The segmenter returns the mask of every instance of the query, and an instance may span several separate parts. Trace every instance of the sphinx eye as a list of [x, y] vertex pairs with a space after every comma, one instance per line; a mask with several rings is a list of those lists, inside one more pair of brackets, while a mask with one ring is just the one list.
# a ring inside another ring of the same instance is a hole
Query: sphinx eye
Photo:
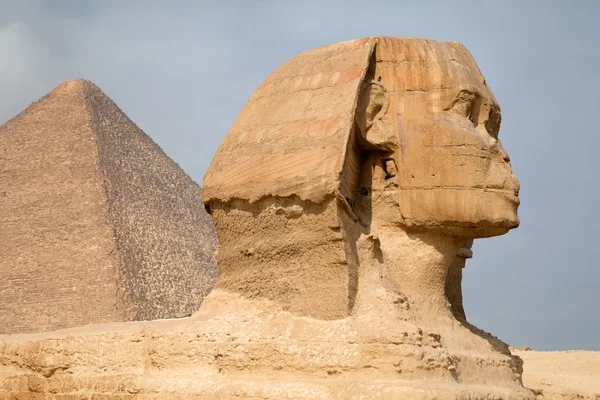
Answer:
[[472, 123], [475, 125], [478, 118], [479, 99], [476, 93], [466, 90], [462, 90], [445, 110], [449, 111], [456, 114], [468, 119]]
[[497, 139], [500, 127], [501, 121], [501, 117], [500, 110], [492, 106], [489, 113], [488, 119], [486, 122], [486, 129], [489, 134], [493, 137]]

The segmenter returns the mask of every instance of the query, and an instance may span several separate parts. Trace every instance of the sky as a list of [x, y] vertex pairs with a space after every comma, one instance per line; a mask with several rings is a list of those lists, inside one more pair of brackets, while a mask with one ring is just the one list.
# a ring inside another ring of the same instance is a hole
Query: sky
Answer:
[[516, 347], [527, 345], [537, 350], [600, 349], [600, 219], [597, 208], [600, 203], [599, 173], [600, 124], [597, 120], [600, 95], [600, 1], [510, 1], [353, 1], [349, 0], [259, 1], [184, 1], [0, 0], [0, 125], [64, 81], [81, 76], [96, 83], [140, 127], [199, 184], [219, 144], [252, 92], [273, 70], [295, 55], [315, 47], [365, 36], [418, 36], [463, 43], [472, 53], [503, 110], [500, 137], [521, 183], [520, 227], [504, 236], [475, 241], [474, 256], [464, 271], [463, 289], [466, 313], [469, 321]]

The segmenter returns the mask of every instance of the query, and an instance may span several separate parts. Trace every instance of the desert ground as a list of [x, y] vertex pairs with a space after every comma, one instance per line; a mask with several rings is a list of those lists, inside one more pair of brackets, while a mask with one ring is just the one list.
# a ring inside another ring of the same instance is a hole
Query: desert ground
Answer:
[[523, 351], [515, 350], [511, 352], [524, 360], [523, 384], [527, 387], [533, 389], [539, 394], [543, 394], [545, 398], [584, 399], [600, 399], [600, 352], [579, 350], [557, 351]]

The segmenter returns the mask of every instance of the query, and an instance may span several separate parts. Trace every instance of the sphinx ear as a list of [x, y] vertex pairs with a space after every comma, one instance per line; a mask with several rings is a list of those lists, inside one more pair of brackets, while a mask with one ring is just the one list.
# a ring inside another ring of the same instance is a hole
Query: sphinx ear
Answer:
[[361, 90], [355, 114], [355, 120], [359, 128], [361, 135], [366, 139], [367, 133], [373, 124], [385, 114], [389, 105], [389, 98], [386, 89], [380, 83], [373, 81], [369, 82], [365, 82]]
[[361, 89], [355, 113], [355, 127], [359, 146], [368, 149], [388, 151], [392, 151], [397, 148], [397, 141], [393, 125], [390, 120], [386, 117], [390, 103], [389, 94], [384, 86], [378, 81], [373, 80], [364, 83]]

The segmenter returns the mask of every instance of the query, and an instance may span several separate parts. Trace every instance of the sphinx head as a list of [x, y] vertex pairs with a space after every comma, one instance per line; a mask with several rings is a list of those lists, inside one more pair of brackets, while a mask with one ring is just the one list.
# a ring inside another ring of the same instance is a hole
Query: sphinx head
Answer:
[[[469, 52], [460, 44], [423, 39], [379, 37], [353, 40], [312, 50], [296, 56], [270, 75], [255, 91], [222, 142], [204, 178], [203, 200], [214, 219], [220, 242], [218, 261], [220, 273], [217, 287], [252, 297], [267, 297], [295, 312], [325, 318], [341, 318], [353, 310], [362, 263], [371, 255], [360, 253], [361, 239], [381, 233], [381, 250], [389, 249], [385, 267], [402, 272], [400, 265], [407, 265], [397, 241], [413, 232], [450, 239], [447, 255], [452, 258], [466, 240], [503, 234], [520, 223], [517, 216], [519, 183], [511, 171], [509, 159], [498, 139], [500, 108]], [[442, 268], [436, 276], [442, 293], [447, 271]], [[405, 269], [407, 278], [428, 281]]]
[[[519, 184], [511, 169], [510, 160], [498, 137], [501, 116], [499, 106], [470, 54], [462, 45], [455, 43], [380, 38], [371, 59], [365, 79], [361, 87], [355, 116], [356, 148], [365, 155], [371, 152], [377, 153], [369, 161], [373, 176], [362, 178], [361, 185], [369, 186], [369, 179], [384, 182], [372, 188], [373, 194], [388, 200], [383, 213], [373, 210], [380, 218], [403, 225], [410, 229], [436, 229], [467, 237], [484, 237], [502, 234], [519, 224], [517, 213]], [[399, 215], [391, 211], [394, 205], [400, 210]], [[376, 207], [371, 201], [368, 207]], [[361, 171], [368, 176], [369, 171]]]
[[[252, 95], [219, 148], [204, 178], [203, 201], [212, 215], [219, 238], [217, 287], [203, 304], [204, 310], [258, 310], [276, 315], [268, 320], [268, 334], [297, 335], [320, 344], [334, 340], [333, 348], [352, 337], [352, 357], [360, 355], [360, 365], [390, 371], [404, 379], [431, 377], [482, 383], [502, 371], [503, 376], [518, 380], [517, 365], [505, 357], [503, 365], [481, 378], [484, 366], [468, 377], [461, 368], [438, 360], [463, 360], [465, 365], [480, 365], [464, 354], [480, 354], [500, 347], [469, 328], [462, 302], [462, 269], [474, 238], [500, 235], [517, 226], [518, 182], [511, 171], [509, 160], [498, 139], [500, 108], [469, 53], [459, 44], [420, 39], [386, 37], [359, 39], [314, 49], [294, 57], [270, 75]], [[343, 337], [336, 337], [334, 327], [342, 327]], [[291, 315], [315, 318], [302, 318], [292, 324]], [[330, 325], [322, 320], [342, 320]]]

